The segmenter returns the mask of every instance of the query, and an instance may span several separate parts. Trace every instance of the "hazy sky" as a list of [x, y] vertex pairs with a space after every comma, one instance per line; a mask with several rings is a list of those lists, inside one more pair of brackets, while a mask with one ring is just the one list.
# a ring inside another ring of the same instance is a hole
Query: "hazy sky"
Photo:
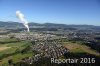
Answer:
[[28, 21], [40, 23], [50, 22], [51, 23], [55, 23], [70, 24], [85, 24], [96, 25], [100, 25], [100, 0], [0, 0], [0, 21], [19, 21], [16, 17], [15, 12], [18, 10], [20, 10], [25, 16]]

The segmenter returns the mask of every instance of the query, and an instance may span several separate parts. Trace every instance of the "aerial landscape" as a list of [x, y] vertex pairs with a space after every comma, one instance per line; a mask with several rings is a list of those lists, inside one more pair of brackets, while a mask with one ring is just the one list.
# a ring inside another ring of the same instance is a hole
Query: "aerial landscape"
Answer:
[[100, 8], [100, 1], [98, 0], [51, 0], [18, 0], [12, 1], [14, 0], [0, 0], [0, 66], [99, 66], [100, 64]]

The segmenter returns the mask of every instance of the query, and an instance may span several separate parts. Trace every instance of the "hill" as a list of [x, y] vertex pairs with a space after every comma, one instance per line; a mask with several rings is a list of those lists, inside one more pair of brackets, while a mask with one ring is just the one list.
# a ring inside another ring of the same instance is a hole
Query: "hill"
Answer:
[[[35, 26], [38, 26], [46, 28], [78, 28], [76, 29], [80, 28], [83, 29], [84, 27], [84, 29], [88, 28], [95, 29], [100, 29], [100, 26], [86, 25], [70, 25], [62, 24], [48, 23], [41, 24], [33, 22], [31, 22], [29, 23], [30, 29], [32, 27], [33, 28]], [[18, 22], [14, 22], [10, 21], [6, 22], [0, 21], [0, 28], [24, 28], [23, 24]], [[38, 28], [39, 27], [37, 27], [37, 28]]]

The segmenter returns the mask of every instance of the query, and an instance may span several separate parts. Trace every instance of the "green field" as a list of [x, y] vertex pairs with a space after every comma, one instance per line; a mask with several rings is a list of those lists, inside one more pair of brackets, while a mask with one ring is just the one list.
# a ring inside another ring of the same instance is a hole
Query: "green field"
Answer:
[[19, 41], [16, 39], [3, 39], [1, 40], [0, 41], [0, 66], [3, 64], [7, 64], [8, 60], [11, 59], [13, 60], [13, 64], [14, 63], [21, 61], [21, 59], [27, 57], [31, 57], [32, 55], [32, 51], [28, 50], [30, 51], [25, 51], [30, 48], [27, 48], [31, 46], [31, 43], [28, 41]]
[[100, 53], [99, 53], [95, 50], [94, 50], [87, 46], [80, 43], [76, 43], [68, 42], [64, 42], [63, 45], [68, 49], [69, 49], [70, 52], [75, 53], [86, 53], [91, 54], [97, 56], [99, 56], [100, 58]]

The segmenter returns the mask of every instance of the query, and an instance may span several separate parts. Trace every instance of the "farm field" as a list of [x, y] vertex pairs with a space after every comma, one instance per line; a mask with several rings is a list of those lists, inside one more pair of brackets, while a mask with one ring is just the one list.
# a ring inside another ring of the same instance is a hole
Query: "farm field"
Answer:
[[75, 53], [86, 53], [91, 54], [96, 56], [100, 56], [100, 52], [99, 54], [96, 50], [94, 50], [87, 46], [82, 44], [77, 43], [65, 42], [64, 44], [64, 48], [65, 46], [68, 50], [69, 49], [70, 52]]
[[32, 56], [32, 52], [29, 50], [30, 51], [25, 51], [27, 48], [28, 47], [32, 44], [28, 41], [18, 41], [15, 39], [2, 39], [4, 40], [0, 40], [0, 66], [4, 64], [8, 65], [8, 60], [11, 59], [13, 60], [13, 64], [14, 63], [21, 61], [21, 59], [25, 58], [26, 57], [31, 57]]

